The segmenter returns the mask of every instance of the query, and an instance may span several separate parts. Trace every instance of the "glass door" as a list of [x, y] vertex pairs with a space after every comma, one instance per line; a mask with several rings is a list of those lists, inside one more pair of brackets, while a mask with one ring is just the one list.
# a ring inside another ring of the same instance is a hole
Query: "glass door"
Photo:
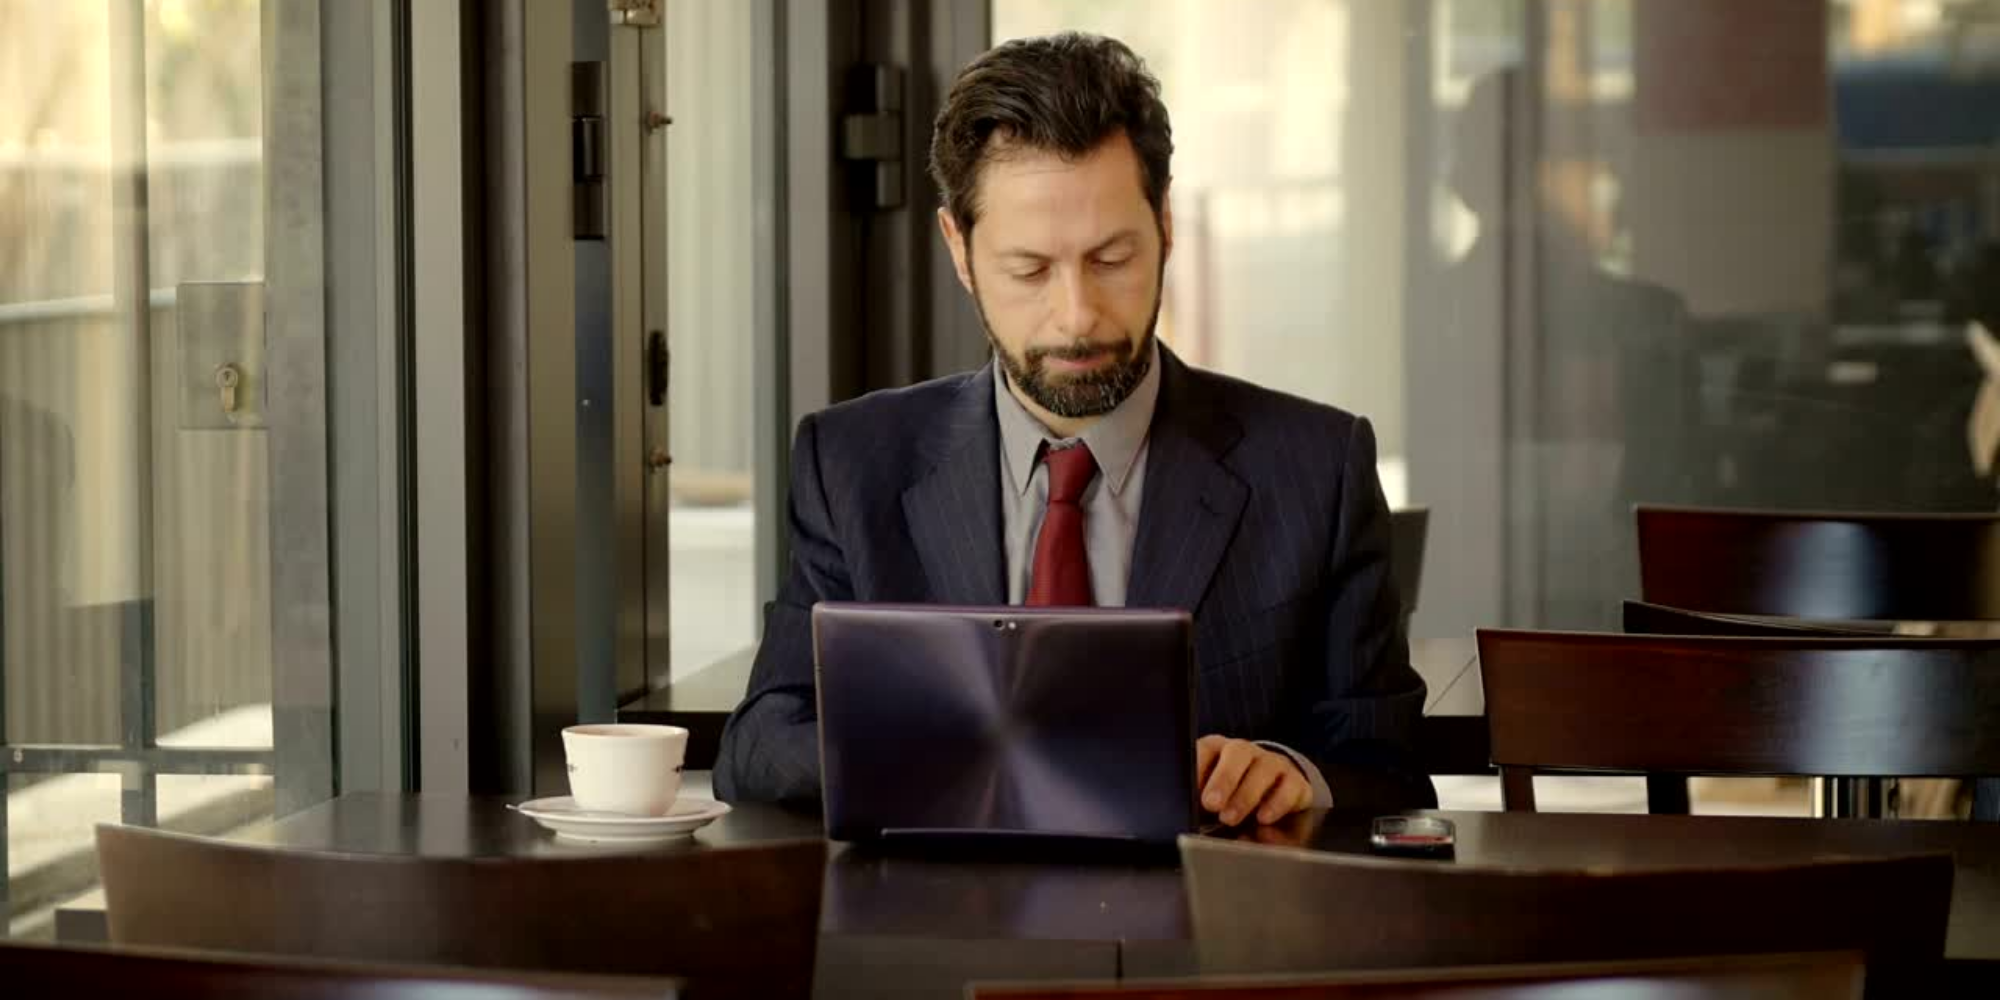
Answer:
[[[606, 238], [608, 378], [614, 386], [614, 424], [600, 433], [616, 457], [604, 470], [579, 469], [586, 480], [613, 484], [605, 540], [615, 553], [600, 575], [618, 581], [617, 609], [598, 618], [603, 626], [615, 615], [617, 675], [624, 696], [634, 658], [644, 664], [643, 683], [654, 688], [747, 652], [760, 633], [756, 479], [758, 427], [772, 398], [759, 388], [758, 372], [776, 372], [773, 352], [759, 350], [758, 274], [760, 236], [773, 222], [757, 208], [759, 173], [770, 153], [756, 138], [771, 123], [756, 113], [758, 30], [770, 31], [772, 4], [668, 0], [637, 6], [614, 0], [607, 48]], [[583, 314], [589, 284], [585, 250], [579, 258], [579, 350], [593, 351]], [[587, 58], [589, 28], [581, 28], [578, 57]], [[580, 372], [596, 362], [580, 354]]]
[[135, 0], [54, 4], [0, 1], [0, 777], [0, 912], [14, 936], [52, 937], [57, 909], [92, 903], [95, 823], [122, 821], [216, 835], [333, 794], [331, 666], [318, 75], [318, 7], [242, 0]]

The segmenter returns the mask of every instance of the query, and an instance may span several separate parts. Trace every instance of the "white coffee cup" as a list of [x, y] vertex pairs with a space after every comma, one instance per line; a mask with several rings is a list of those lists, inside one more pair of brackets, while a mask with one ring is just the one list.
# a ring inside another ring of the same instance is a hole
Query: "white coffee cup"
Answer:
[[679, 793], [689, 731], [675, 726], [627, 724], [593, 724], [567, 727], [562, 731], [571, 796], [581, 809], [639, 816], [660, 816], [670, 812]]

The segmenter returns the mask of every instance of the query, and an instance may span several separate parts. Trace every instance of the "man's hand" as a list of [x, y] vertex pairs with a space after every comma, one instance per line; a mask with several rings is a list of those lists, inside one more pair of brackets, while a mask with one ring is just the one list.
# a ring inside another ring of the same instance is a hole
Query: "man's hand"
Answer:
[[1260, 824], [1275, 823], [1310, 806], [1312, 798], [1310, 782], [1287, 755], [1258, 746], [1250, 741], [1213, 735], [1202, 737], [1197, 744], [1197, 779], [1204, 808], [1218, 815], [1224, 825], [1235, 826], [1254, 815]]

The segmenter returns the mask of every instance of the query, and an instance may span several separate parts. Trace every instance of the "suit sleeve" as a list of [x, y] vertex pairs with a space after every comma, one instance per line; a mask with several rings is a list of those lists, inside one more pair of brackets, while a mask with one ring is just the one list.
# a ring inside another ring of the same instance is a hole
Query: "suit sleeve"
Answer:
[[1311, 705], [1301, 740], [1291, 745], [1319, 767], [1336, 807], [1406, 807], [1435, 805], [1435, 793], [1428, 777], [1419, 769], [1413, 747], [1427, 688], [1411, 665], [1398, 595], [1390, 577], [1390, 514], [1376, 468], [1376, 443], [1369, 421], [1356, 420], [1345, 454], [1334, 542], [1330, 548], [1324, 674], [1321, 698]]
[[801, 421], [792, 453], [789, 488], [790, 566], [776, 601], [766, 611], [763, 634], [745, 698], [730, 717], [722, 737], [714, 778], [716, 794], [727, 802], [755, 801], [814, 806], [822, 794], [810, 609], [819, 601], [852, 599], [852, 583], [836, 536], [821, 469], [815, 416]]

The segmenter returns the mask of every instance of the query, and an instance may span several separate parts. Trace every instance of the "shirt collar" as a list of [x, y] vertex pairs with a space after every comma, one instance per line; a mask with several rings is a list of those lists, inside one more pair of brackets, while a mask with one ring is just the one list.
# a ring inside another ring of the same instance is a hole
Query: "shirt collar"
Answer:
[[1149, 347], [1151, 362], [1142, 381], [1118, 407], [1095, 422], [1077, 438], [1059, 438], [1051, 432], [1012, 394], [1002, 365], [996, 362], [994, 366], [996, 413], [1005, 468], [1010, 487], [1018, 494], [1025, 494], [1031, 482], [1039, 451], [1046, 440], [1052, 447], [1070, 445], [1079, 440], [1089, 447], [1113, 496], [1122, 494], [1149, 432], [1158, 397], [1161, 376], [1160, 351], [1156, 338]]

